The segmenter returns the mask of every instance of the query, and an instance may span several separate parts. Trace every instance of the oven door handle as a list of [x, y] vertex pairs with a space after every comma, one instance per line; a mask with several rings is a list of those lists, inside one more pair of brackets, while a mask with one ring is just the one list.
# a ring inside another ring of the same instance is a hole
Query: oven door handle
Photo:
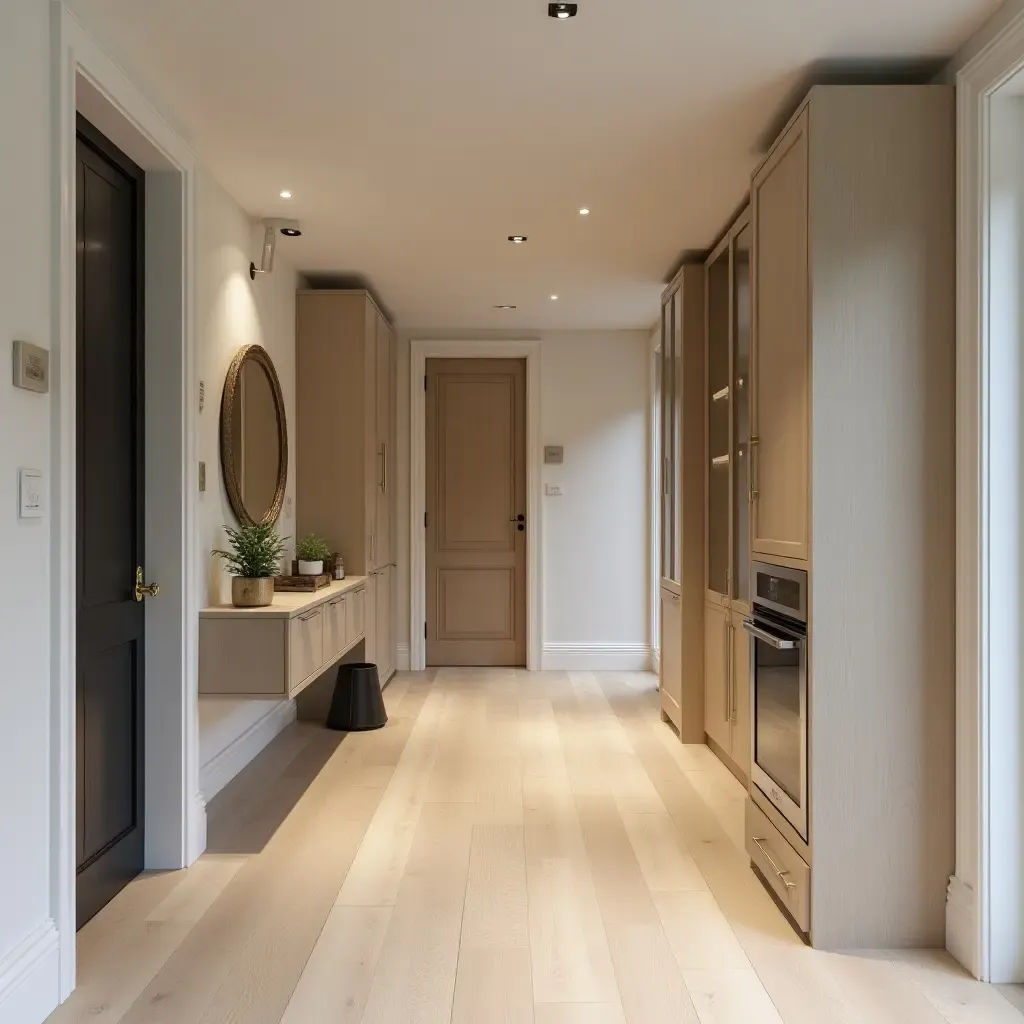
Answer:
[[792, 650], [802, 645], [803, 641], [799, 639], [781, 637], [767, 631], [759, 626], [752, 619], [744, 619], [744, 630], [757, 639], [765, 642], [777, 650]]

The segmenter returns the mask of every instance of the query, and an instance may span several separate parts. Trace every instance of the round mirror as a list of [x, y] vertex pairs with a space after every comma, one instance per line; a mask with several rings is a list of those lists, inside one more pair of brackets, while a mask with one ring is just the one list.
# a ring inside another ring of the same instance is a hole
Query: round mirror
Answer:
[[221, 463], [230, 504], [239, 521], [244, 525], [276, 523], [282, 509], [287, 477], [288, 451], [287, 430], [283, 396], [276, 370], [267, 352], [259, 345], [249, 345], [240, 349], [231, 363], [224, 386], [221, 411]]

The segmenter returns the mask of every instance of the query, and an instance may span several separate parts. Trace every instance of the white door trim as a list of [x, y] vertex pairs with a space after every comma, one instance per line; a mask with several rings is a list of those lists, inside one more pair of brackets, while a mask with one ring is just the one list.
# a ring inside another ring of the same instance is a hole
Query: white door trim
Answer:
[[[991, 769], [1007, 738], [993, 729], [1003, 717], [992, 703], [999, 693], [1020, 688], [1020, 678], [1007, 679], [1006, 672], [1015, 670], [1016, 658], [1004, 659], [1003, 633], [994, 626], [992, 612], [999, 607], [1013, 618], [1015, 610], [1005, 608], [1005, 594], [1018, 592], [1020, 571], [1013, 558], [999, 557], [999, 551], [1018, 550], [1018, 538], [1001, 536], [991, 500], [998, 500], [1002, 441], [993, 423], [993, 342], [1019, 341], [993, 335], [990, 315], [993, 254], [990, 227], [990, 123], [993, 94], [1024, 66], [1024, 14], [1019, 14], [1004, 31], [961, 70], [957, 77], [958, 127], [957, 297], [958, 303], [957, 379], [957, 606], [956, 665], [957, 777], [956, 872], [950, 882], [947, 906], [947, 947], [973, 974], [985, 981], [1024, 980], [1005, 976], [1008, 946], [1016, 945], [1018, 965], [1024, 917], [1015, 894], [991, 891], [993, 875], [1006, 855], [1017, 857], [1013, 844], [991, 841], [997, 829], [1019, 832], [1022, 813], [1019, 805], [1007, 807], [1000, 795], [1000, 774]], [[998, 935], [992, 930], [995, 916], [1000, 917]], [[1012, 732], [1019, 734], [1019, 723], [1014, 722]]]
[[[75, 780], [76, 450], [76, 99], [79, 82], [87, 82], [166, 165], [155, 209], [160, 215], [160, 237], [146, 242], [146, 356], [149, 367], [146, 401], [147, 448], [146, 509], [147, 570], [164, 588], [159, 599], [147, 608], [146, 720], [146, 866], [177, 869], [194, 861], [205, 847], [205, 806], [199, 789], [197, 628], [199, 602], [196, 521], [197, 487], [189, 468], [195, 464], [194, 339], [195, 158], [186, 144], [60, 1], [52, 0], [57, 226], [54, 257], [56, 284], [54, 317], [52, 474], [54, 515], [51, 534], [53, 578], [52, 726], [51, 895], [60, 948], [60, 999], [66, 998], [74, 988], [76, 964]], [[147, 186], [147, 235], [152, 197]]]
[[452, 341], [410, 340], [410, 638], [410, 667], [414, 672], [426, 668], [426, 646], [424, 635], [426, 616], [426, 555], [424, 526], [426, 459], [425, 443], [426, 411], [423, 382], [426, 372], [426, 360], [432, 358], [465, 358], [526, 359], [527, 367], [527, 622], [527, 670], [540, 671], [542, 643], [542, 531], [540, 493], [541, 479], [540, 420], [541, 344], [539, 340], [496, 341], [470, 340]]

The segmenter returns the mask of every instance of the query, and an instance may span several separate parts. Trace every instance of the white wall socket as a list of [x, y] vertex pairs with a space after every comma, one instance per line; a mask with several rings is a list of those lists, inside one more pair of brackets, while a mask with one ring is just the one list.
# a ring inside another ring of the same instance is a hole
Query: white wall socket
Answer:
[[546, 496], [562, 496], [563, 493], [561, 485], [555, 484], [545, 484], [545, 492]]
[[19, 516], [23, 519], [33, 519], [42, 518], [44, 514], [43, 483], [43, 475], [40, 470], [30, 469], [20, 469], [19, 474], [19, 493], [20, 499]]

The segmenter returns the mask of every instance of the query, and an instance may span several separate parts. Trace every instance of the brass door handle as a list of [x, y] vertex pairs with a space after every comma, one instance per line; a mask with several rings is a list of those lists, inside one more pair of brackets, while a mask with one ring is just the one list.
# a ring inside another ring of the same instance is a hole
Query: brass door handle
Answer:
[[144, 583], [144, 574], [142, 566], [137, 568], [134, 590], [134, 598], [136, 602], [142, 602], [145, 596], [156, 598], [160, 592], [160, 588], [159, 584], [153, 583], [148, 584]]

